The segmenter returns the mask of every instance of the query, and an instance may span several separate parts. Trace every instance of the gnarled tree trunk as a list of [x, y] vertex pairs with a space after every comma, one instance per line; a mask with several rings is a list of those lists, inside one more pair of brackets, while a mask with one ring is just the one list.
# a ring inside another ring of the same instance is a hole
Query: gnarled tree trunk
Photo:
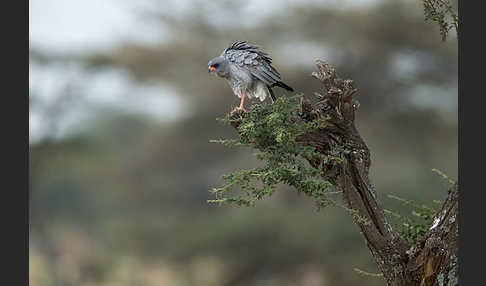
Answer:
[[[374, 258], [388, 285], [441, 285], [458, 285], [458, 260], [457, 256], [458, 224], [458, 184], [454, 184], [449, 191], [447, 199], [433, 221], [425, 236], [419, 239], [415, 245], [411, 245], [390, 227], [385, 217], [383, 210], [377, 202], [374, 188], [369, 179], [370, 152], [355, 126], [355, 113], [359, 107], [359, 102], [353, 98], [357, 92], [352, 80], [344, 80], [339, 77], [334, 69], [324, 61], [318, 60], [316, 64], [318, 71], [311, 74], [324, 85], [326, 91], [322, 94], [316, 93], [319, 100], [314, 104], [304, 98], [301, 102], [301, 112], [297, 120], [304, 122], [329, 117], [325, 129], [302, 135], [298, 139], [299, 144], [312, 146], [325, 155], [334, 154], [338, 148], [343, 156], [343, 162], [337, 165], [323, 163], [317, 160], [310, 161], [315, 166], [324, 164], [324, 176], [340, 191], [348, 208], [352, 210], [354, 222], [360, 229]], [[231, 117], [245, 116], [239, 111], [233, 111]], [[239, 123], [233, 123], [235, 128]]]

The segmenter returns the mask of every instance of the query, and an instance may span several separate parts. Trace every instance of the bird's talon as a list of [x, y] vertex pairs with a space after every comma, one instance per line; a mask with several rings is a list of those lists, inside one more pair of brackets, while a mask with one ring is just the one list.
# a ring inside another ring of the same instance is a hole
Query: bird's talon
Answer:
[[236, 107], [231, 111], [232, 113], [241, 111], [241, 110], [245, 112], [247, 112], [247, 110], [245, 108], [237, 106], [238, 107]]

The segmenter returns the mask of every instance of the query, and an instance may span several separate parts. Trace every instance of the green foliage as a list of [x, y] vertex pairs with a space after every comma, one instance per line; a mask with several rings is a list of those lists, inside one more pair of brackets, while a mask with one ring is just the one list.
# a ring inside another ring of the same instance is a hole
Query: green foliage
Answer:
[[436, 173], [449, 183], [449, 184], [453, 185], [457, 182], [455, 181], [448, 176], [446, 174], [439, 170], [434, 168], [434, 169], [431, 170]]
[[347, 207], [343, 206], [340, 206], [344, 209], [353, 217], [355, 221], [361, 224], [366, 225], [370, 225], [371, 223], [371, 221], [365, 217], [360, 215], [358, 210], [351, 209]]
[[358, 268], [353, 268], [353, 270], [357, 272], [359, 274], [363, 276], [374, 277], [383, 277], [383, 273], [372, 273], [362, 270]]
[[[385, 209], [385, 214], [389, 215], [395, 223], [395, 227], [403, 238], [404, 238], [411, 244], [415, 244], [419, 236], [423, 236], [426, 232], [429, 225], [432, 219], [438, 211], [434, 208], [423, 204], [419, 205], [412, 201], [408, 200], [392, 195], [388, 195], [389, 198], [396, 200], [400, 202], [411, 209], [411, 217], [402, 215], [396, 212]], [[432, 201], [436, 204], [441, 204], [441, 202], [437, 200]]]
[[[287, 98], [283, 96], [272, 104], [253, 104], [245, 115], [238, 127], [238, 138], [234, 139], [212, 140], [211, 142], [219, 143], [231, 147], [244, 146], [256, 149], [260, 151], [255, 157], [264, 162], [263, 166], [247, 170], [241, 170], [224, 175], [221, 178], [227, 183], [221, 187], [211, 190], [218, 198], [208, 202], [227, 203], [248, 206], [253, 206], [255, 201], [272, 195], [275, 190], [276, 185], [282, 183], [293, 187], [298, 191], [314, 199], [318, 209], [334, 203], [328, 197], [332, 190], [332, 183], [321, 178], [322, 171], [322, 164], [317, 168], [310, 165], [309, 160], [318, 159], [325, 163], [337, 164], [341, 162], [340, 157], [326, 156], [319, 153], [312, 147], [298, 144], [297, 139], [299, 135], [325, 127], [326, 118], [306, 123], [296, 123], [294, 119], [298, 116], [300, 95]], [[239, 187], [244, 194], [239, 196], [227, 196], [235, 187]], [[218, 120], [225, 123], [230, 123], [234, 120], [227, 117]]]
[[444, 42], [450, 30], [455, 29], [458, 33], [458, 17], [452, 6], [448, 0], [423, 0], [425, 21], [434, 21], [439, 25], [441, 35]]
[[[411, 209], [412, 217], [408, 217], [392, 211], [385, 209], [385, 213], [395, 220], [395, 226], [398, 230], [401, 236], [405, 238], [408, 242], [412, 244], [416, 243], [418, 237], [424, 235], [428, 229], [428, 227], [438, 210], [432, 207], [423, 204], [419, 205], [412, 201], [408, 200], [392, 195], [388, 195], [389, 198], [396, 200], [400, 202]], [[456, 182], [440, 170], [434, 168], [432, 171], [436, 173], [450, 184], [455, 184]], [[441, 205], [443, 203], [439, 200], [433, 200], [432, 202], [437, 205]]]

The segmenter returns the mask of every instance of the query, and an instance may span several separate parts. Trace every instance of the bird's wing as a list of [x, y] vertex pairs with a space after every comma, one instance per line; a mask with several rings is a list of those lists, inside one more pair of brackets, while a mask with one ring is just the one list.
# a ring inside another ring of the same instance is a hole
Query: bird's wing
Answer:
[[247, 43], [248, 42], [235, 42], [228, 47], [227, 49], [223, 51], [222, 56], [226, 57], [230, 62], [237, 65], [242, 68], [246, 69], [256, 78], [270, 86], [281, 81], [281, 77], [280, 74], [271, 64], [272, 59], [263, 51], [259, 50], [259, 46]]

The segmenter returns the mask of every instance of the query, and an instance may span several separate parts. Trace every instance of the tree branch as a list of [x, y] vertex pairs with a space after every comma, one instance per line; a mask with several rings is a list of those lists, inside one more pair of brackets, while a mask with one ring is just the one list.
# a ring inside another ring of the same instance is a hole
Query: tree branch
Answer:
[[[321, 60], [316, 60], [317, 71], [311, 74], [325, 86], [323, 91], [316, 94], [318, 101], [314, 103], [303, 97], [300, 103], [300, 113], [295, 120], [296, 124], [310, 122], [323, 118], [327, 120], [324, 128], [306, 133], [297, 137], [297, 144], [314, 147], [320, 154], [328, 156], [339, 156], [342, 161], [338, 164], [324, 161], [318, 158], [312, 158], [308, 161], [315, 167], [323, 166], [323, 178], [331, 182], [338, 191], [342, 192], [342, 197], [353, 216], [354, 222], [360, 229], [374, 258], [388, 285], [457, 285], [457, 257], [456, 253], [457, 229], [457, 212], [458, 188], [456, 184], [449, 192], [449, 196], [435, 220], [438, 224], [431, 228], [422, 239], [412, 246], [397, 233], [393, 231], [386, 219], [383, 209], [376, 200], [376, 193], [369, 177], [369, 169], [371, 165], [370, 151], [354, 125], [355, 114], [361, 104], [353, 97], [358, 93], [351, 79], [343, 80], [330, 65]], [[244, 112], [236, 110], [231, 113], [232, 126], [237, 128], [245, 116]], [[453, 284], [440, 284], [445, 281]]]

